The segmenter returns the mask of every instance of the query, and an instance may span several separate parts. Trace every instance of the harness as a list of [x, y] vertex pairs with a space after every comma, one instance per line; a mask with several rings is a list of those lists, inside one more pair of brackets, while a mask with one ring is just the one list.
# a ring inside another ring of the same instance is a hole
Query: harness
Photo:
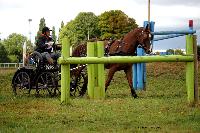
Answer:
[[118, 44], [116, 52], [112, 53], [109, 53], [110, 48], [113, 43], [108, 43], [105, 48], [105, 55], [108, 56], [133, 56], [137, 54], [135, 53], [125, 53], [123, 50], [124, 45], [128, 43], [125, 42], [121, 39], [116, 41], [118, 41]]

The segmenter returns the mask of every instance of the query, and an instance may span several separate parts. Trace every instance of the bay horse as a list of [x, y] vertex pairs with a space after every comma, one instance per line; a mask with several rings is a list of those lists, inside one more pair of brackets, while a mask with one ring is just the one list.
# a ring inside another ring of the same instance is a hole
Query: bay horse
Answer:
[[[148, 26], [146, 28], [140, 27], [141, 28], [136, 28], [132, 30], [128, 33], [120, 40], [115, 40], [114, 42], [110, 43], [107, 42], [109, 41], [105, 41], [105, 52], [106, 50], [105, 55], [110, 56], [135, 56], [136, 54], [136, 50], [138, 46], [142, 47], [145, 51], [145, 52], [149, 54], [151, 51], [151, 45], [150, 40], [151, 42], [151, 35]], [[129, 86], [131, 90], [131, 93], [134, 98], [137, 98], [137, 95], [133, 87], [132, 82], [132, 65], [131, 63], [123, 64], [119, 64], [115, 63], [117, 64], [105, 64], [105, 68], [108, 69], [109, 69], [108, 76], [105, 85], [105, 87], [106, 91], [116, 71], [118, 71], [122, 70], [125, 72], [127, 80], [128, 80]], [[86, 50], [86, 44], [79, 44], [74, 50], [71, 56], [78, 57], [86, 56], [87, 51]]]

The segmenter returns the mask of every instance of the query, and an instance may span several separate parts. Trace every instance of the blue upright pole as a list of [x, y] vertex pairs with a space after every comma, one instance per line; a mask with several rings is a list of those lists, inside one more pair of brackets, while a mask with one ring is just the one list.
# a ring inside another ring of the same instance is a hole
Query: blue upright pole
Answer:
[[[144, 87], [144, 77], [143, 79], [144, 71], [144, 63], [137, 63], [137, 81], [138, 85], [137, 83], [137, 89], [142, 90]], [[144, 50], [142, 48], [138, 47], [137, 50], [137, 56], [143, 56], [144, 54]]]
[[133, 70], [132, 75], [132, 77], [133, 81], [132, 79], [133, 85], [133, 87], [136, 91], [137, 87], [137, 64], [135, 64], [137, 63], [133, 64], [132, 69]]
[[[137, 78], [138, 86], [137, 84], [138, 89], [143, 90], [145, 89], [146, 83], [146, 64], [144, 63], [138, 63], [137, 66]], [[145, 51], [141, 48], [137, 48], [137, 52], [138, 54], [136, 55], [140, 56], [144, 56], [145, 55]], [[145, 27], [149, 24], [151, 24], [147, 21], [144, 21], [143, 27], [144, 26]]]
[[[146, 64], [144, 63], [136, 63], [138, 64], [133, 64], [132, 71], [133, 69], [133, 85], [134, 89], [135, 89], [138, 90], [136, 89], [144, 90], [146, 85]], [[137, 56], [143, 56], [145, 55], [145, 51], [141, 48], [137, 48]], [[154, 26], [154, 22], [153, 22], [150, 23], [148, 21], [144, 21], [144, 24], [143, 24], [145, 28], [148, 24], [152, 25], [150, 24], [152, 23], [153, 27], [152, 26], [153, 30], [152, 31], [154, 31]], [[150, 25], [150, 30], [151, 30], [151, 26]]]

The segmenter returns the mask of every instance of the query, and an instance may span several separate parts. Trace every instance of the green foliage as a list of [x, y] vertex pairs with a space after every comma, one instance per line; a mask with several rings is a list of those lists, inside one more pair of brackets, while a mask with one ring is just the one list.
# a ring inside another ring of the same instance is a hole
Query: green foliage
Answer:
[[[19, 60], [17, 56], [13, 55], [8, 55], [8, 58], [10, 62], [14, 63], [19, 62]], [[22, 55], [21, 54], [21, 56], [22, 56]]]
[[[26, 37], [20, 34], [14, 33], [13, 33], [9, 35], [8, 38], [3, 41], [4, 46], [7, 51], [9, 56], [11, 60], [12, 61], [16, 61], [16, 58], [18, 58], [17, 59], [19, 62], [22, 61], [22, 47], [24, 43], [27, 39]], [[17, 57], [15, 58], [14, 57], [14, 56]]]
[[94, 13], [90, 12], [82, 12], [77, 15], [77, 17], [73, 20], [72, 20], [65, 25], [61, 30], [60, 35], [59, 33], [60, 41], [62, 41], [62, 38], [67, 37], [68, 37], [73, 45], [75, 44], [75, 45], [83, 41], [86, 41], [88, 38], [88, 32], [89, 34], [89, 38], [98, 37], [100, 35], [98, 30], [97, 28], [98, 22], [98, 18]]
[[175, 51], [175, 55], [184, 55], [183, 51], [180, 49], [176, 49]]
[[61, 30], [64, 26], [64, 22], [62, 20], [61, 25], [59, 29], [59, 32], [61, 32]]
[[52, 29], [52, 38], [56, 43], [57, 39], [56, 41], [57, 38], [55, 32], [55, 26], [53, 26]]
[[156, 55], [160, 55], [160, 52], [156, 52]]
[[27, 39], [26, 42], [27, 48], [26, 52], [30, 53], [30, 51], [31, 53], [34, 49], [33, 45], [30, 40]]
[[165, 51], [169, 54], [170, 54], [170, 55], [175, 53], [173, 49], [169, 49]]
[[83, 12], [79, 13], [75, 19], [68, 22], [62, 29], [62, 27], [64, 23], [61, 23], [61, 27], [59, 35], [59, 40], [61, 43], [62, 38], [67, 37], [70, 39], [71, 43], [76, 45], [77, 44], [81, 42], [83, 42], [87, 40], [89, 34], [89, 38], [94, 38], [107, 39], [111, 38], [115, 39], [123, 37], [123, 36], [131, 30], [137, 27], [139, 27], [138, 26], [133, 18], [129, 18], [125, 13], [119, 10], [110, 10], [112, 11], [105, 12], [101, 14], [101, 15], [97, 17], [94, 13], [90, 12]]
[[171, 54], [176, 55], [184, 55], [183, 51], [180, 49], [174, 49], [176, 50], [172, 49], [169, 49], [165, 51], [170, 55], [173, 55]]
[[59, 30], [58, 43], [62, 44], [61, 43], [60, 38], [61, 29], [62, 30], [64, 26], [64, 22], [62, 20], [61, 25], [59, 29]]
[[0, 42], [0, 63], [4, 63], [9, 62], [7, 50], [6, 51], [5, 47], [1, 41]]
[[42, 32], [42, 29], [46, 26], [45, 19], [44, 17], [40, 19], [39, 28], [38, 33], [37, 31], [36, 41], [37, 39]]
[[42, 29], [46, 26], [45, 19], [44, 17], [40, 19], [39, 30], [39, 32], [42, 32]]
[[112, 11], [107, 11], [103, 13], [99, 16], [99, 20], [98, 27], [101, 33], [101, 39], [115, 38], [113, 39], [115, 39], [123, 37], [123, 36], [131, 30], [137, 27], [139, 27], [138, 26], [133, 18], [129, 18], [125, 13], [120, 10], [110, 10]]
[[62, 39], [66, 37], [68, 37], [70, 39], [71, 43], [75, 42], [76, 37], [75, 39], [75, 33], [71, 31], [75, 28], [73, 28], [74, 26], [73, 21], [71, 21], [67, 23], [68, 24], [64, 26], [61, 30], [59, 34], [59, 42], [63, 43], [62, 42]]

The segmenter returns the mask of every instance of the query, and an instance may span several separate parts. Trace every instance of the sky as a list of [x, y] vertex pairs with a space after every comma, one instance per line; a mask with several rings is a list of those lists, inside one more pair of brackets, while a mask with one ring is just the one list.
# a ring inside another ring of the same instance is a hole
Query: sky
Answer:
[[[121, 10], [130, 17], [134, 18], [139, 26], [142, 26], [144, 21], [148, 19], [148, 0], [55, 0], [57, 1], [51, 0], [0, 0], [0, 15], [1, 19], [0, 24], [0, 38], [2, 39], [7, 38], [9, 34], [14, 33], [19, 33], [24, 35], [30, 38], [29, 32], [31, 31], [31, 35], [32, 41], [34, 41], [34, 37], [38, 31], [40, 18], [45, 17], [46, 25], [49, 27], [55, 26], [57, 34], [62, 20], [65, 24], [76, 17], [79, 12], [92, 12], [98, 15], [106, 11], [113, 10]], [[188, 29], [188, 20], [193, 19], [194, 21], [194, 27], [197, 31], [197, 35], [200, 36], [200, 0], [151, 0], [151, 21], [155, 21], [155, 31], [164, 30], [177, 30]], [[184, 37], [181, 38], [172, 39], [165, 41], [161, 41], [155, 44], [154, 48], [158, 49], [169, 48], [185, 48], [176, 43], [184, 43]], [[29, 25], [28, 19], [32, 19]], [[171, 43], [168, 46], [167, 43]], [[200, 44], [199, 38], [198, 43]]]

